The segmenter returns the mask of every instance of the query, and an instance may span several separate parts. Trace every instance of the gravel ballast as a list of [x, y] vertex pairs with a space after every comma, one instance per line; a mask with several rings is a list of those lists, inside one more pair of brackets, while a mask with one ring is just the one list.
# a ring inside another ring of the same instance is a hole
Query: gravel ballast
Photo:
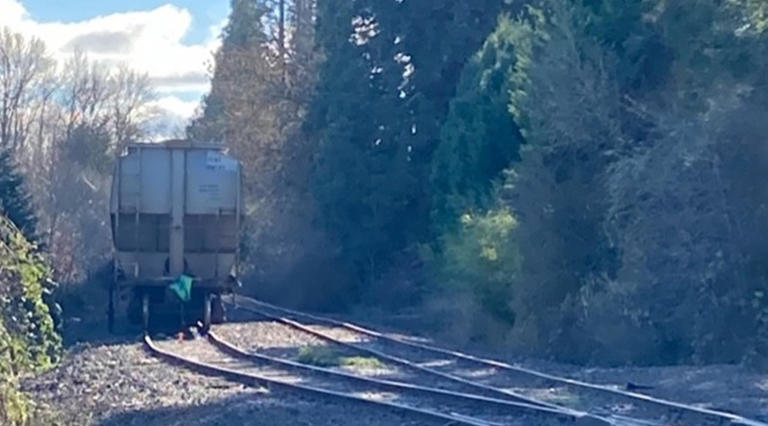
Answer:
[[142, 426], [239, 425], [269, 426], [296, 425], [417, 425], [430, 423], [383, 410], [371, 409], [352, 403], [335, 402], [287, 392], [274, 392], [261, 388], [255, 388], [213, 377], [204, 376], [166, 363], [150, 356], [140, 343], [116, 343], [92, 345], [79, 345], [70, 350], [61, 366], [40, 376], [27, 378], [23, 383], [24, 390], [51, 412], [62, 425], [138, 425]]
[[[657, 367], [627, 368], [590, 368], [532, 360], [510, 359], [495, 353], [491, 358], [561, 376], [606, 385], [619, 389], [632, 390], [632, 385], [640, 385], [642, 393], [669, 400], [741, 415], [752, 419], [768, 422], [768, 375], [745, 367], [732, 365]], [[595, 392], [573, 394], [565, 388], [526, 376], [456, 360], [451, 357], [426, 353], [375, 339], [357, 332], [334, 326], [322, 325], [311, 321], [307, 324], [313, 329], [330, 335], [339, 340], [388, 353], [443, 372], [497, 386], [535, 398], [607, 415], [633, 415], [644, 417], [655, 412], [664, 413], [652, 406], [646, 407], [632, 403], [628, 405], [623, 401]], [[303, 322], [307, 320], [285, 313], [278, 314]], [[430, 343], [425, 338], [407, 337], [406, 339]], [[248, 305], [244, 299], [239, 303]]]
[[[277, 425], [405, 425], [429, 423], [385, 410], [369, 409], [356, 403], [335, 402], [293, 393], [246, 386], [221, 379], [204, 376], [166, 363], [150, 356], [139, 342], [139, 335], [121, 340], [111, 340], [96, 344], [81, 344], [71, 347], [60, 367], [39, 376], [27, 378], [23, 383], [24, 390], [52, 411], [61, 425]], [[651, 387], [641, 392], [668, 399], [733, 412], [758, 420], [768, 421], [768, 375], [738, 366], [619, 368], [587, 368], [527, 359], [525, 366], [564, 376], [623, 388], [629, 382]], [[221, 336], [244, 349], [295, 360], [302, 347], [323, 348], [330, 344], [312, 336], [273, 321], [253, 321], [216, 326], [214, 330]], [[333, 367], [358, 374], [404, 381], [413, 380], [415, 373], [384, 361], [376, 367], [354, 365]], [[371, 345], [370, 340], [354, 333], [332, 328], [333, 333], [343, 340]], [[342, 348], [336, 348], [342, 356], [358, 355]], [[434, 382], [420, 383], [432, 387]]]
[[[543, 426], [561, 424], [564, 416], [556, 416], [526, 409], [492, 406], [475, 401], [459, 400], [452, 398], [381, 386], [377, 384], [352, 380], [342, 377], [332, 377], [326, 374], [274, 364], [270, 362], [258, 361], [222, 353], [204, 339], [183, 343], [159, 342], [161, 348], [196, 361], [214, 365], [280, 382], [304, 386], [364, 398], [368, 400], [404, 405], [410, 407], [434, 411], [444, 414], [450, 413], [461, 416], [472, 417], [498, 424], [513, 426], [524, 426], [534, 424]], [[388, 411], [394, 409], [360, 404], [357, 412], [365, 416], [377, 411]], [[418, 422], [426, 424], [445, 424], [446, 420], [434, 420], [417, 416]], [[406, 413], [404, 418], [405, 422], [413, 418], [414, 414]], [[217, 336], [226, 326], [214, 328]], [[357, 424], [371, 424], [356, 417]], [[296, 392], [287, 389], [286, 393]], [[328, 400], [334, 404], [336, 399]]]

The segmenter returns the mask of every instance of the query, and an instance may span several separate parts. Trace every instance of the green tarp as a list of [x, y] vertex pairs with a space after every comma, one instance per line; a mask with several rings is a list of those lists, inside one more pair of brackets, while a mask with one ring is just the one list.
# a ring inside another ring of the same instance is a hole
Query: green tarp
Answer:
[[191, 293], [193, 278], [189, 276], [185, 275], [181, 275], [178, 280], [170, 284], [170, 289], [174, 291], [177, 296], [184, 302], [188, 302], [191, 298]]

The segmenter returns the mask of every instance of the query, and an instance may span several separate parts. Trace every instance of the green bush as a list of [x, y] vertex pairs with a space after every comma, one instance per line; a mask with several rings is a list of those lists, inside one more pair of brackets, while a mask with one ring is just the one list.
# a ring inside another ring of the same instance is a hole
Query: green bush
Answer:
[[485, 212], [465, 213], [461, 216], [459, 228], [442, 236], [440, 252], [434, 252], [426, 247], [422, 255], [428, 263], [433, 279], [427, 308], [436, 318], [451, 319], [436, 325], [444, 329], [447, 338], [460, 343], [471, 340], [480, 340], [493, 343], [503, 343], [505, 334], [515, 322], [515, 315], [512, 309], [515, 293], [513, 286], [520, 269], [521, 259], [515, 235], [518, 224], [510, 209], [501, 208]]
[[363, 368], [382, 368], [383, 364], [377, 358], [371, 357], [349, 356], [342, 356], [340, 352], [332, 348], [324, 346], [305, 346], [300, 348], [295, 360], [300, 363], [324, 367], [336, 367], [343, 366]]
[[26, 424], [30, 421], [31, 401], [18, 391], [18, 378], [22, 373], [42, 371], [53, 366], [60, 358], [62, 349], [60, 336], [56, 332], [49, 308], [43, 300], [45, 288], [44, 283], [50, 276], [50, 269], [34, 246], [24, 239], [20, 231], [7, 219], [0, 217], [0, 423], [14, 425]]

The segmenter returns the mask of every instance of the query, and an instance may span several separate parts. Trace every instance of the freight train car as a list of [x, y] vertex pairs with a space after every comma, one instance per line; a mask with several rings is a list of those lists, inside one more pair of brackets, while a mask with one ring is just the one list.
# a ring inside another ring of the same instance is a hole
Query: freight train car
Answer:
[[232, 291], [237, 282], [238, 250], [242, 208], [240, 163], [217, 146], [202, 146], [183, 141], [170, 141], [162, 143], [133, 144], [117, 159], [112, 184], [110, 210], [114, 255], [114, 279], [109, 289], [108, 321], [110, 330], [114, 329], [116, 309], [127, 302], [128, 317], [148, 328], [151, 314], [159, 310], [179, 309], [188, 321], [202, 320], [206, 328], [217, 315], [216, 302], [222, 294]]

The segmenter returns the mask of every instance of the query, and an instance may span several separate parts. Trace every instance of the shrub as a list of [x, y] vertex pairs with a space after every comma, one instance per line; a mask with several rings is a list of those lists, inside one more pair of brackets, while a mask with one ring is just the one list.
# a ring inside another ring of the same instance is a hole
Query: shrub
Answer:
[[33, 245], [26, 241], [19, 230], [7, 219], [0, 217], [0, 423], [13, 425], [28, 423], [32, 403], [18, 391], [18, 378], [21, 373], [39, 371], [52, 367], [59, 360], [61, 353], [61, 337], [57, 334], [48, 306], [43, 299], [46, 283], [51, 271]]

